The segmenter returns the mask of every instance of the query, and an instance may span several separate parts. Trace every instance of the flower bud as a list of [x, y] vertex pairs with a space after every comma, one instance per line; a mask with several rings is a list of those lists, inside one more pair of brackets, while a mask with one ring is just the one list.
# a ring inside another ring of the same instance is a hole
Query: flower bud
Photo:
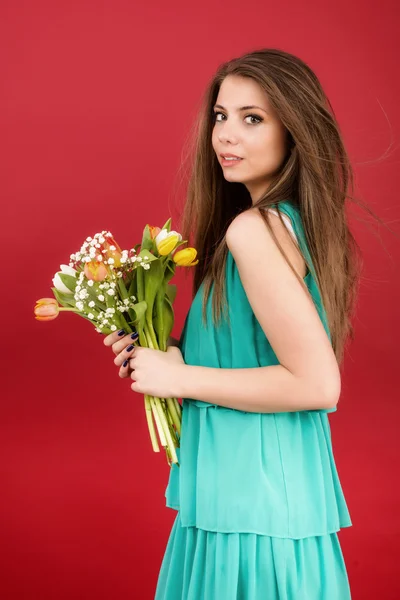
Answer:
[[101, 253], [105, 262], [109, 259], [112, 258], [114, 262], [112, 263], [113, 267], [120, 267], [121, 265], [122, 250], [118, 244], [112, 236], [107, 236], [104, 241], [101, 245]]
[[59, 313], [59, 306], [57, 302], [54, 298], [42, 298], [37, 301], [34, 310], [35, 318], [40, 321], [48, 321], [53, 320], [58, 317]]
[[197, 255], [197, 251], [194, 247], [189, 247], [178, 251], [174, 253], [173, 257], [173, 261], [179, 266], [193, 266], [198, 264], [199, 260], [193, 262]]
[[71, 295], [74, 293], [70, 289], [65, 286], [61, 279], [59, 275], [63, 273], [68, 274], [66, 275], [76, 276], [77, 271], [71, 267], [67, 265], [60, 265], [61, 272], [57, 272], [54, 277], [52, 281], [55, 288], [62, 293]]
[[173, 251], [176, 246], [178, 242], [182, 240], [182, 235], [175, 231], [168, 232], [166, 229], [162, 229], [158, 234], [155, 239], [158, 252], [161, 256], [165, 256], [169, 254]]
[[148, 225], [150, 231], [150, 235], [151, 239], [155, 239], [158, 234], [160, 233], [161, 229], [158, 227]]
[[85, 275], [88, 280], [99, 281], [103, 281], [108, 275], [108, 270], [106, 266], [103, 262], [99, 261], [91, 261], [85, 263], [84, 270]]

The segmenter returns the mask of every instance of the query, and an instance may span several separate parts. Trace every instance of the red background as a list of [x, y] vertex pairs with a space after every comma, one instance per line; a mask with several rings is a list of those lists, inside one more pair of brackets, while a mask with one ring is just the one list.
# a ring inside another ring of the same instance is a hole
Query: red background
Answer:
[[[168, 468], [164, 455], [152, 453], [141, 396], [130, 390], [130, 380], [120, 380], [113, 356], [89, 323], [68, 313], [51, 323], [35, 322], [32, 311], [37, 298], [50, 295], [51, 277], [88, 236], [103, 229], [111, 230], [125, 249], [140, 241], [145, 222], [161, 226], [171, 214], [177, 227], [176, 206], [183, 196], [177, 175], [184, 143], [208, 80], [222, 61], [260, 47], [278, 47], [299, 55], [316, 71], [332, 102], [356, 171], [359, 194], [398, 232], [399, 110], [397, 2], [384, 0], [372, 8], [368, 2], [285, 2], [223, 3], [152, 2], [26, 1], [2, 0], [0, 10], [1, 101], [0, 120], [1, 147], [0, 168], [2, 214], [3, 323], [1, 429], [0, 597], [5, 600], [151, 599], [175, 512], [164, 507]], [[399, 333], [398, 238], [380, 228], [381, 242], [368, 225], [354, 221], [354, 232], [364, 252], [365, 263], [356, 322], [356, 337], [346, 358], [339, 412], [330, 416], [335, 457], [354, 526], [339, 533], [355, 600], [400, 598], [397, 560], [399, 539], [398, 430], [399, 408], [397, 348]], [[174, 334], [178, 338], [191, 300], [190, 282], [180, 270], [176, 279], [179, 286]]]

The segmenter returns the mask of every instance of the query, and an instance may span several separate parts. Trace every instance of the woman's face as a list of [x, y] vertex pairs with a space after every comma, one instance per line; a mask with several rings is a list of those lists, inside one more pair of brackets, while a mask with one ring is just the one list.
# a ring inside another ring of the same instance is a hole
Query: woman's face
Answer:
[[[245, 185], [251, 195], [253, 205], [268, 188], [272, 177], [280, 168], [285, 158], [287, 151], [287, 131], [275, 112], [269, 104], [267, 96], [258, 84], [253, 79], [230, 75], [225, 78], [221, 85], [214, 108], [214, 125], [212, 135], [212, 145], [222, 169], [224, 177], [228, 182], [239, 182]], [[239, 156], [241, 160], [227, 162], [220, 156], [227, 153]], [[259, 108], [240, 109], [254, 105]]]

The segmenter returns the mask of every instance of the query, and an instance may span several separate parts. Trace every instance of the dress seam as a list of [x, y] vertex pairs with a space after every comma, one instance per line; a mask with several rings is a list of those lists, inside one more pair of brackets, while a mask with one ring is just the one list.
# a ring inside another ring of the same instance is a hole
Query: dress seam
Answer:
[[289, 502], [287, 490], [286, 477], [284, 468], [283, 463], [279, 433], [276, 419], [276, 415], [274, 413], [274, 421], [279, 451], [279, 455], [281, 466], [284, 485], [285, 494], [287, 511], [287, 536], [290, 537], [290, 519]]

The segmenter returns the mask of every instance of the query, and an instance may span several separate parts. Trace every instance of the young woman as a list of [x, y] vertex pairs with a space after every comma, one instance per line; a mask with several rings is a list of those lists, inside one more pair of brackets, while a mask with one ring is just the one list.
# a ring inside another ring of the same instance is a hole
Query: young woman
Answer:
[[183, 399], [181, 447], [177, 450], [181, 467], [172, 466], [166, 494], [167, 505], [177, 511], [158, 578], [155, 600], [346, 600], [352, 596], [337, 531], [352, 525], [334, 460], [328, 414], [337, 410], [341, 387], [340, 367], [347, 338], [353, 334], [351, 322], [360, 267], [356, 245], [346, 220], [346, 204], [353, 181], [352, 170], [332, 108], [314, 72], [300, 59], [279, 49], [261, 49], [230, 61], [219, 68], [207, 89], [196, 132], [194, 162], [183, 218], [182, 234], [198, 251], [199, 262], [194, 271], [194, 297], [179, 341], [171, 339], [167, 352], [129, 346], [130, 336], [109, 335], [104, 342], [112, 347], [121, 377], [132, 376], [134, 391]]

